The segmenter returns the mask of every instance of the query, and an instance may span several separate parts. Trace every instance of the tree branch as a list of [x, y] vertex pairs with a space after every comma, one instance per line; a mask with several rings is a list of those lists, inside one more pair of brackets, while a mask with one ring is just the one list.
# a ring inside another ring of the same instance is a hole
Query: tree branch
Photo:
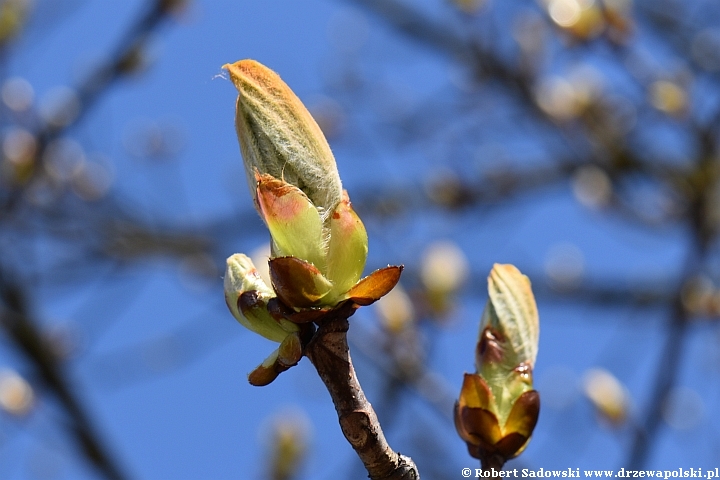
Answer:
[[387, 442], [372, 405], [366, 398], [358, 380], [350, 357], [347, 336], [349, 325], [348, 319], [354, 312], [354, 306], [347, 304], [321, 323], [317, 331], [306, 347], [306, 355], [313, 364], [331, 396], [336, 409], [343, 434], [361, 459], [372, 480], [420, 480], [420, 475], [412, 459], [395, 452]]

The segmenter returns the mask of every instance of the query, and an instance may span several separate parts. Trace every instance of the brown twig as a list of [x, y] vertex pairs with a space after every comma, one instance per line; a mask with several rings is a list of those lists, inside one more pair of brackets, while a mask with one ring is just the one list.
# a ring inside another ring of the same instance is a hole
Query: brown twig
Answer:
[[306, 347], [306, 355], [311, 361], [330, 394], [336, 409], [343, 434], [361, 459], [372, 480], [419, 480], [420, 476], [416, 466], [412, 459], [394, 451], [387, 442], [372, 405], [366, 398], [358, 380], [350, 357], [347, 336], [349, 325], [348, 319], [354, 312], [354, 306], [348, 305], [339, 309], [321, 323], [317, 331]]
[[499, 471], [503, 469], [506, 460], [499, 455], [495, 454], [488, 454], [483, 456], [481, 460], [481, 466], [483, 471], [493, 471], [491, 470]]

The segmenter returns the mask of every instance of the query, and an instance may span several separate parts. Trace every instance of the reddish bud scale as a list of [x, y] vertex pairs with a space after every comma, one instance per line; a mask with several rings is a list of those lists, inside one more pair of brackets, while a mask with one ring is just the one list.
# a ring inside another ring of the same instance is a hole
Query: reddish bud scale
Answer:
[[467, 444], [469, 453], [474, 457], [480, 459], [491, 456], [500, 456], [506, 461], [518, 455], [525, 447], [537, 422], [539, 414], [540, 401], [538, 392], [534, 390], [523, 393], [515, 402], [508, 418], [504, 425], [500, 425], [497, 417], [492, 411], [494, 401], [492, 393], [483, 378], [478, 375], [465, 373], [462, 390], [454, 412], [455, 425], [459, 435]]

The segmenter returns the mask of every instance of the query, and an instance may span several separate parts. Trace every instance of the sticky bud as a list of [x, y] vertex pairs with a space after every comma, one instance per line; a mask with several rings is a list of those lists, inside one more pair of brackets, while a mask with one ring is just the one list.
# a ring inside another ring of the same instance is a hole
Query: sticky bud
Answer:
[[476, 374], [465, 374], [463, 385], [455, 410], [455, 422], [458, 433], [466, 442], [470, 454], [485, 463], [491, 461], [495, 464], [499, 458], [503, 462], [518, 455], [527, 445], [538, 418], [540, 405], [539, 394], [533, 389], [532, 374], [537, 354], [539, 335], [539, 325], [537, 309], [529, 279], [514, 266], [495, 264], [488, 279], [489, 300], [481, 318], [480, 332], [476, 349]]

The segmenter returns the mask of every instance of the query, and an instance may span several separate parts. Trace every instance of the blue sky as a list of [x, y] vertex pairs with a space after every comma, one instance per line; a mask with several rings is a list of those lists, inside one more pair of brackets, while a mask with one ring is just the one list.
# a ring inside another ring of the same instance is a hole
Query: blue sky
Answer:
[[[150, 223], [202, 230], [237, 216], [233, 231], [221, 235], [221, 256], [253, 250], [268, 240], [248, 195], [233, 123], [236, 90], [221, 72], [222, 64], [252, 57], [274, 69], [312, 109], [341, 91], [339, 73], [359, 69], [366, 104], [337, 94], [345, 118], [341, 135], [330, 139], [345, 188], [361, 197], [373, 188], [423, 190], [429, 179], [449, 170], [468, 176], [495, 168], [488, 155], [474, 159], [428, 141], [400, 146], [387, 139], [397, 132], [379, 130], [377, 116], [392, 115], [376, 104], [440, 117], [444, 101], [462, 103], [456, 84], [462, 69], [400, 37], [349, 2], [325, 0], [262, 2], [194, 1], [180, 18], [164, 25], [152, 39], [148, 69], [116, 84], [67, 135], [80, 143], [88, 154], [102, 154], [115, 178], [111, 192]], [[133, 479], [260, 479], [267, 450], [262, 431], [281, 412], [303, 412], [312, 426], [303, 479], [343, 478], [358, 463], [340, 431], [329, 396], [306, 359], [265, 388], [250, 387], [245, 376], [276, 347], [242, 329], [224, 308], [220, 271], [205, 279], [186, 274], [173, 259], [147, 258], [129, 263], [118, 277], [110, 267], [96, 270], [97, 279], [78, 289], [48, 282], [37, 286], [35, 306], [44, 323], [72, 329], [80, 345], [67, 368], [107, 444]], [[423, 330], [433, 346], [428, 365], [444, 378], [449, 389], [458, 392], [464, 372], [472, 369], [478, 321], [485, 301], [484, 279], [494, 262], [515, 263], [532, 278], [542, 276], [548, 255], [557, 245], [574, 244], [582, 253], [585, 276], [599, 281], [673, 277], [681, 269], [685, 247], [681, 229], [633, 230], [616, 217], [587, 209], [575, 200], [569, 184], [558, 184], [499, 206], [476, 211], [451, 212], [430, 208], [390, 218], [366, 218], [371, 247], [367, 271], [391, 263], [417, 270], [423, 249], [434, 240], [452, 239], [470, 261], [471, 279], [446, 324]], [[623, 465], [629, 443], [629, 426], [613, 428], [602, 423], [575, 388], [586, 369], [599, 366], [610, 370], [626, 385], [633, 399], [632, 411], [640, 412], [647, 401], [663, 339], [664, 310], [593, 306], [538, 297], [542, 338], [535, 377], [542, 396], [544, 387], [563, 401], [545, 406], [532, 443], [515, 465], [539, 468], [615, 469]], [[145, 2], [62, 0], [59, 7], [37, 0], [34, 22], [9, 51], [5, 75], [26, 77], [40, 100], [56, 86], [73, 86], [91, 64], [110, 50]], [[664, 430], [650, 461], [651, 468], [710, 467], [720, 448], [717, 420], [711, 416], [718, 397], [717, 365], [705, 359], [717, 348], [716, 329], [702, 323], [692, 327], [680, 384], [697, 392], [704, 403], [704, 419], [687, 431]], [[33, 468], [47, 468], [58, 479], [95, 478], [62, 428], [62, 414], [52, 400], [44, 398], [23, 421], [4, 417], [0, 425], [0, 470], [13, 479], [33, 478]], [[415, 456], [422, 470], [423, 458], [412, 438], [425, 435], [437, 438], [449, 463], [426, 467], [456, 479], [462, 466], [476, 467], [446, 416], [406, 392], [386, 434], [393, 448]], [[139, 159], [127, 152], [138, 126], [155, 123], [171, 130], [178, 153], [167, 159]], [[510, 134], [508, 139], [478, 132], [489, 152], [499, 148], [524, 166], [547, 161], [547, 152], [529, 135]], [[382, 396], [381, 377], [371, 362], [359, 352], [356, 367], [370, 400]], [[351, 318], [366, 332], [377, 327], [373, 308], [367, 308]], [[506, 111], [501, 98], [470, 97], [488, 111]], [[0, 362], [21, 370], [20, 358], [3, 347]], [[448, 15], [445, 6], [429, 0], [418, 3], [436, 16]], [[452, 145], [461, 150], [465, 141], [460, 127]]]

